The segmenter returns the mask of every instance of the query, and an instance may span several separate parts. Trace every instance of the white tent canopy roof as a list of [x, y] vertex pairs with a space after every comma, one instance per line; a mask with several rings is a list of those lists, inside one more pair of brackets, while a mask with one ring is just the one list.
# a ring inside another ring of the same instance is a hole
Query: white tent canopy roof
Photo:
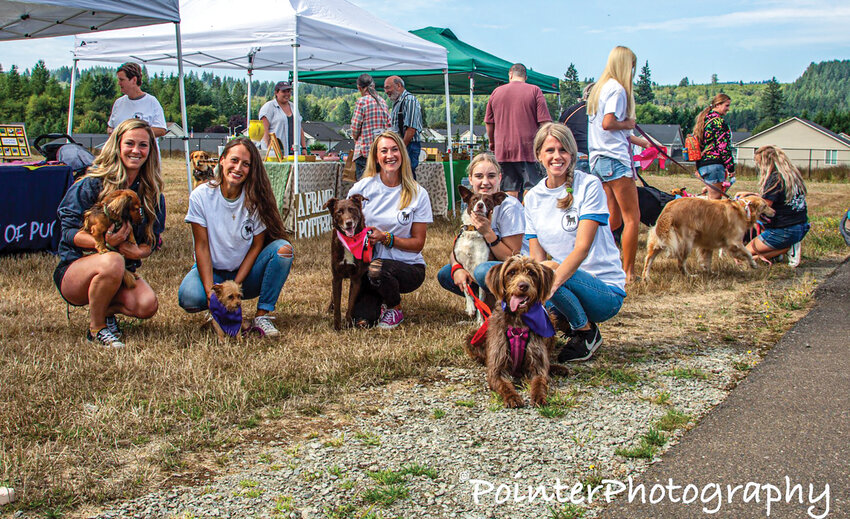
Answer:
[[[313, 71], [344, 70], [386, 70], [443, 69], [447, 67], [447, 53], [446, 49], [388, 24], [364, 10], [344, 0], [252, 0], [250, 6], [234, 4], [233, 0], [182, 0], [180, 7], [184, 62], [191, 66], [249, 70], [291, 70], [293, 66], [292, 44], [299, 44], [297, 69]], [[76, 38], [74, 54], [76, 59], [115, 62], [133, 60], [149, 64], [176, 65], [176, 52], [168, 28], [153, 26], [90, 37], [84, 36]]]
[[72, 35], [169, 22], [180, 22], [178, 0], [38, 0], [10, 1], [2, 0], [0, 4], [0, 41]]

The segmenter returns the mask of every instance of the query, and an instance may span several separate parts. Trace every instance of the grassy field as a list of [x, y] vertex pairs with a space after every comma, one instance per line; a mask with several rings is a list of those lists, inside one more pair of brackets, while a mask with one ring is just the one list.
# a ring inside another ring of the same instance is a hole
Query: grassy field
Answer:
[[[183, 222], [188, 200], [181, 161], [165, 161], [168, 216], [163, 248], [139, 270], [159, 295], [160, 309], [156, 317], [144, 322], [124, 320], [127, 349], [107, 352], [84, 341], [87, 309], [71, 308], [69, 315], [50, 278], [57, 259], [47, 253], [0, 257], [0, 486], [14, 486], [20, 498], [14, 507], [56, 513], [175, 484], [185, 484], [227, 472], [229, 449], [256, 441], [304, 437], [307, 419], [325, 413], [345, 389], [407, 377], [427, 377], [433, 365], [474, 366], [463, 354], [462, 341], [470, 327], [456, 325], [462, 319], [462, 300], [438, 287], [435, 272], [447, 261], [457, 223], [440, 221], [431, 226], [424, 254], [428, 263], [427, 280], [420, 290], [403, 298], [406, 322], [394, 332], [352, 330], [335, 334], [325, 310], [330, 293], [326, 238], [295, 241], [296, 259], [276, 310], [280, 338], [219, 344], [210, 332], [200, 330], [201, 316], [186, 315], [177, 305], [177, 287], [193, 262], [189, 228]], [[765, 350], [804, 313], [814, 286], [848, 252], [837, 230], [837, 221], [850, 200], [850, 184], [809, 183], [809, 210], [813, 227], [803, 244], [804, 263], [796, 270], [780, 265], [744, 272], [725, 259], [715, 262], [716, 273], [683, 279], [670, 259], [657, 261], [652, 282], [633, 285], [620, 315], [601, 326], [606, 342], [595, 362], [601, 367], [622, 367], [659, 345], [696, 341], [727, 341], [743, 349]], [[697, 179], [653, 176], [646, 179], [661, 189], [686, 186], [693, 192], [699, 188]], [[754, 189], [755, 181], [739, 181], [740, 189]], [[638, 261], [642, 263], [644, 227]]]

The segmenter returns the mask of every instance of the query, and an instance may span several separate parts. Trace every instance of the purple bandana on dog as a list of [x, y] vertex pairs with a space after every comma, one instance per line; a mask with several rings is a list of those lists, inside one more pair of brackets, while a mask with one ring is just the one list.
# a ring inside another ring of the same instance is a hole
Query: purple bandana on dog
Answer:
[[218, 299], [214, 291], [210, 296], [209, 303], [209, 310], [212, 317], [219, 325], [223, 331], [231, 337], [235, 337], [240, 332], [242, 324], [242, 310], [240, 306], [234, 311], [228, 311]]
[[[538, 302], [531, 306], [527, 312], [521, 316], [522, 321], [535, 333], [545, 338], [551, 337], [555, 335], [555, 331], [548, 314], [541, 303]], [[506, 311], [507, 307], [506, 301], [501, 303], [503, 311]]]

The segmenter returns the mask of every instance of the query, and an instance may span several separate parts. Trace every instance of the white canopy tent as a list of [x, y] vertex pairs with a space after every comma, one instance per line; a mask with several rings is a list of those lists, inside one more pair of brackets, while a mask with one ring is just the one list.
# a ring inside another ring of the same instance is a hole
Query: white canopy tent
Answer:
[[[296, 110], [294, 135], [300, 135], [298, 116], [298, 70], [318, 71], [431, 70], [447, 73], [447, 52], [445, 48], [394, 27], [345, 0], [252, 0], [250, 6], [238, 7], [229, 0], [183, 0], [180, 5], [183, 21], [182, 26], [183, 60], [193, 67], [244, 70], [248, 73], [248, 120], [251, 119], [251, 78], [254, 70], [272, 70], [291, 71], [294, 85], [293, 100]], [[75, 46], [75, 59], [118, 62], [130, 59], [150, 65], [179, 65], [173, 45], [164, 28], [155, 26], [129, 30], [107, 35], [99, 35], [96, 39], [78, 37]], [[294, 189], [298, 192], [298, 156], [301, 152], [300, 139], [294, 139], [296, 149], [294, 169]], [[447, 124], [450, 132], [448, 86], [446, 88]]]

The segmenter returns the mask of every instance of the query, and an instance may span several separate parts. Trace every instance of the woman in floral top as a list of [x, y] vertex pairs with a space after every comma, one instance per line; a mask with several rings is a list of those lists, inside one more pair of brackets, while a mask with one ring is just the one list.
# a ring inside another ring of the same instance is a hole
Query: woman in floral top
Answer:
[[712, 100], [710, 106], [701, 111], [696, 118], [693, 134], [699, 142], [701, 151], [701, 158], [696, 163], [699, 173], [705, 181], [717, 189], [708, 189], [707, 194], [710, 199], [720, 199], [724, 181], [734, 173], [734, 161], [732, 155], [731, 130], [722, 118], [729, 112], [731, 100], [727, 94], [719, 93]]

